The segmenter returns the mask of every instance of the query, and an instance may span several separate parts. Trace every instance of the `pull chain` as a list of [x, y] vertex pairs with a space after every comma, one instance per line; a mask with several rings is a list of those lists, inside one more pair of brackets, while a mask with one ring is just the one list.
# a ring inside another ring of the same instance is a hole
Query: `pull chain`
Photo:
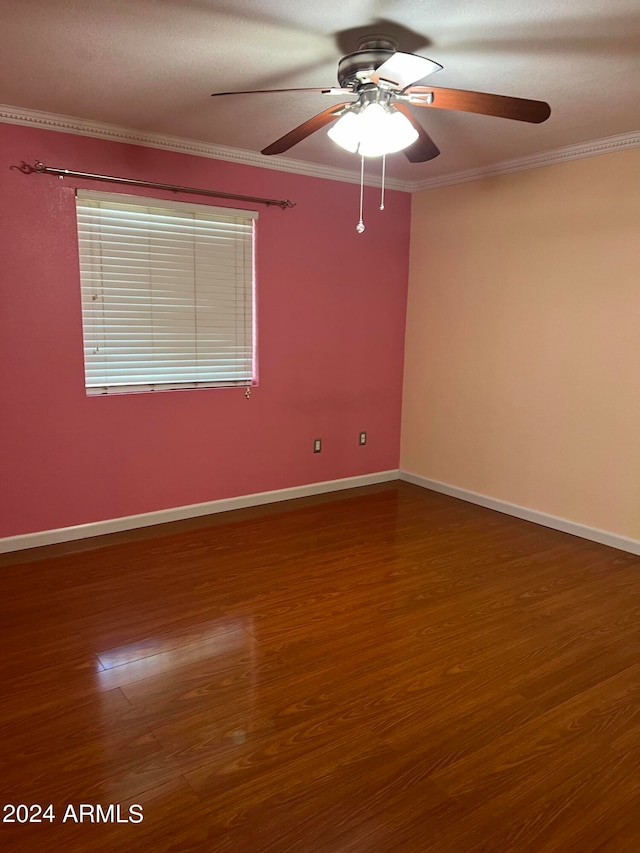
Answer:
[[359, 221], [356, 227], [356, 231], [361, 235], [365, 230], [365, 226], [363, 222], [363, 196], [364, 174], [364, 156], [361, 156], [361, 164], [360, 187], [360, 216]]
[[384, 210], [385, 206], [385, 185], [386, 163], [386, 155], [383, 155], [382, 160], [382, 171], [381, 188], [381, 192], [380, 211]]

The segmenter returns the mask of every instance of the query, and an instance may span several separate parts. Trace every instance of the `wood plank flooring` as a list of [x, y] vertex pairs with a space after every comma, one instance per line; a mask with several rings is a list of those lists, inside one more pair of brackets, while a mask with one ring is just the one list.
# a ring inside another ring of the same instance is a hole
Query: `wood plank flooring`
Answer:
[[[209, 853], [415, 853], [640, 851], [640, 558], [404, 484], [389, 484], [88, 542], [6, 557], [2, 560], [2, 711], [0, 719], [0, 804], [53, 806], [54, 822], [0, 824], [0, 849], [8, 851], [205, 851]], [[143, 807], [143, 821], [114, 823], [74, 821], [80, 806], [119, 804], [121, 821], [134, 803]]]

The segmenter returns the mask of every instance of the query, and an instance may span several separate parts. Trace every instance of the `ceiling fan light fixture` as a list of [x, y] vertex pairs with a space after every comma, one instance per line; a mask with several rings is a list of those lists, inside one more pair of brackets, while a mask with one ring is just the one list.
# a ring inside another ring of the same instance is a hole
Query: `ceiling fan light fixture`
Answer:
[[401, 151], [417, 140], [419, 134], [407, 118], [395, 109], [373, 102], [358, 111], [350, 111], [344, 114], [328, 132], [328, 136], [337, 144], [351, 153], [358, 153], [365, 157], [378, 157]]

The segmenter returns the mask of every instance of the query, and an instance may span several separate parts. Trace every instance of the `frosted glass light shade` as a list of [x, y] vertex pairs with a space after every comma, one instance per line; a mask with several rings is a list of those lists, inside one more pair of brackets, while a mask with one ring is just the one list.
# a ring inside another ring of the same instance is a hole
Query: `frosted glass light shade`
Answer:
[[362, 112], [361, 133], [359, 153], [364, 156], [373, 157], [398, 152], [411, 144], [418, 138], [418, 134], [407, 118], [396, 110], [388, 111], [378, 104], [371, 104]]
[[329, 137], [340, 146], [353, 153], [357, 152], [366, 157], [375, 157], [400, 151], [412, 144], [418, 137], [418, 133], [406, 117], [396, 110], [387, 108], [377, 103], [370, 103], [361, 112], [346, 112], [328, 132]]
[[357, 151], [360, 140], [360, 134], [359, 130], [361, 114], [354, 112], [346, 112], [328, 131], [328, 136], [339, 146], [352, 153]]

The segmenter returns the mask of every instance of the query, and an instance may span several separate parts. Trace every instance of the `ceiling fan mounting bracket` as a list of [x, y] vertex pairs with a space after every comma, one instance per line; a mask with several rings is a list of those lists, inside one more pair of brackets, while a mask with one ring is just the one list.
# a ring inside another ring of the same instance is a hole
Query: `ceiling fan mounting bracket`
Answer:
[[381, 49], [388, 50], [395, 53], [399, 48], [399, 44], [394, 38], [381, 34], [369, 34], [360, 38], [358, 42], [358, 51], [373, 49]]

